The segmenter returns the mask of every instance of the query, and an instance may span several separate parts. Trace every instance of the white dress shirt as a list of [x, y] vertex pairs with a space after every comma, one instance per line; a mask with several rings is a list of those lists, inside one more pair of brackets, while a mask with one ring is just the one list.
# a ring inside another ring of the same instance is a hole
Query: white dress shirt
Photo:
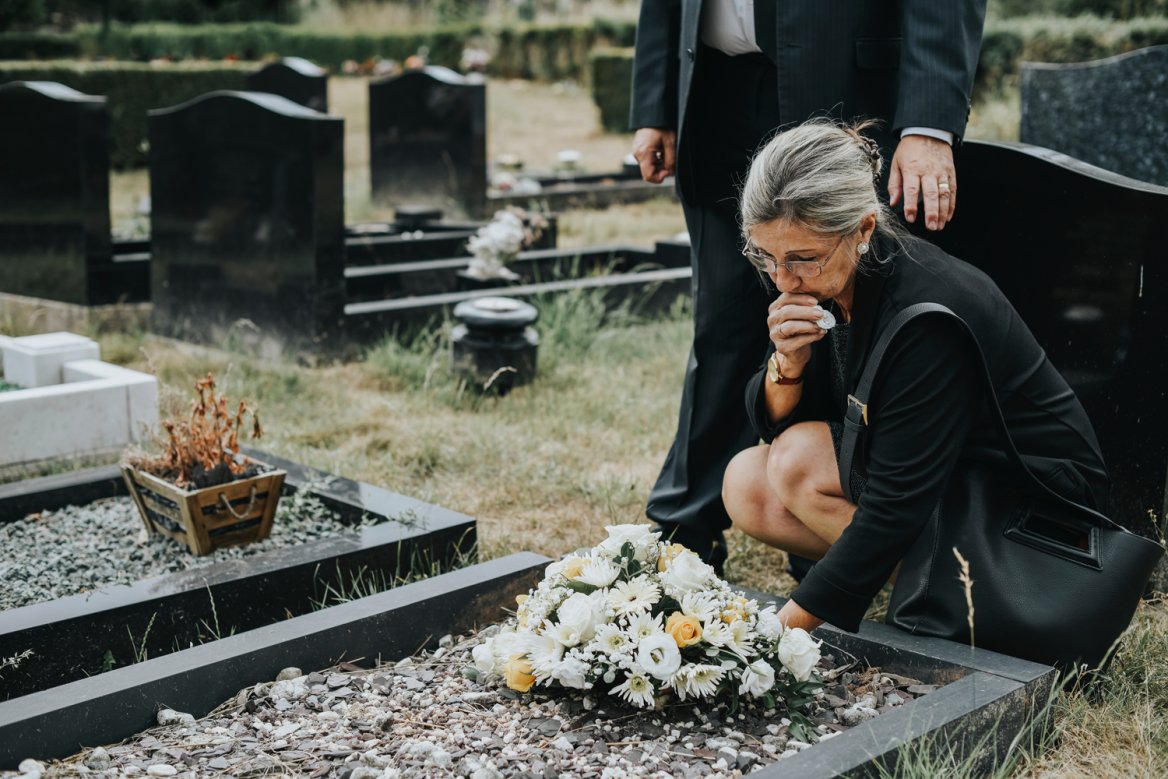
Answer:
[[[703, 43], [730, 56], [752, 53], [761, 53], [755, 29], [754, 0], [704, 0], [700, 29], [700, 37]], [[908, 135], [920, 135], [942, 140], [952, 145], [954, 141], [953, 133], [940, 129], [913, 126], [901, 129], [901, 138]], [[759, 0], [763, 2], [781, 2], [784, 0]]]

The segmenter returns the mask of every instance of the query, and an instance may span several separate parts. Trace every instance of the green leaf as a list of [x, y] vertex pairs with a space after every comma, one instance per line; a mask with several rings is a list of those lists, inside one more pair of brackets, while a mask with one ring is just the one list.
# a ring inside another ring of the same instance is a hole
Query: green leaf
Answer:
[[575, 592], [587, 595], [599, 589], [596, 585], [594, 585], [576, 580], [569, 580], [565, 583], [567, 587]]

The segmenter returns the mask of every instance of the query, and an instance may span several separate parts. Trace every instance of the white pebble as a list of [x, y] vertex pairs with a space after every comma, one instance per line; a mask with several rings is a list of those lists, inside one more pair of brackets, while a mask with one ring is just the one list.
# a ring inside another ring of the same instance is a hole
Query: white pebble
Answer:
[[165, 764], [155, 764], [147, 767], [147, 774], [151, 776], [160, 777], [168, 777], [177, 775], [178, 771], [175, 767]]
[[22, 761], [18, 766], [17, 770], [21, 772], [22, 776], [20, 779], [40, 779], [45, 769], [43, 765], [36, 760], [30, 758]]

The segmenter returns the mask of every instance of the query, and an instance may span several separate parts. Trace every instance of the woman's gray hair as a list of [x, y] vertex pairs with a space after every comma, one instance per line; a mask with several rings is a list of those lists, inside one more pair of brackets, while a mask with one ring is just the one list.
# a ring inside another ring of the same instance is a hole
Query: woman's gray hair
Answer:
[[776, 134], [753, 158], [740, 198], [741, 228], [746, 239], [755, 226], [776, 220], [785, 220], [815, 232], [834, 237], [846, 236], [858, 231], [865, 214], [876, 212], [877, 231], [899, 242], [905, 232], [890, 209], [876, 194], [883, 163], [878, 144], [860, 133], [876, 123], [870, 121], [848, 125], [824, 118], [815, 119]]

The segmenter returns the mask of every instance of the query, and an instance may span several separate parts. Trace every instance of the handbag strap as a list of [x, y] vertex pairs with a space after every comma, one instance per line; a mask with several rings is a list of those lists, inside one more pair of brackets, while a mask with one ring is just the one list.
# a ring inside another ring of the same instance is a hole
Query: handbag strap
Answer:
[[921, 315], [940, 314], [955, 322], [969, 338], [981, 369], [990, 415], [997, 428], [1007, 456], [1017, 471], [1025, 475], [1038, 494], [1072, 512], [1084, 515], [1094, 524], [1106, 524], [1126, 530], [1103, 514], [1060, 495], [1039, 479], [1021, 457], [1010, 433], [994, 386], [988, 364], [978, 341], [968, 323], [945, 305], [925, 302], [912, 305], [899, 312], [881, 333], [870, 353], [854, 394], [848, 396], [839, 460], [840, 478], [844, 496], [850, 503], [857, 503], [851, 490], [850, 475], [860, 436], [868, 422], [868, 401], [882, 359], [888, 347], [902, 328]]

